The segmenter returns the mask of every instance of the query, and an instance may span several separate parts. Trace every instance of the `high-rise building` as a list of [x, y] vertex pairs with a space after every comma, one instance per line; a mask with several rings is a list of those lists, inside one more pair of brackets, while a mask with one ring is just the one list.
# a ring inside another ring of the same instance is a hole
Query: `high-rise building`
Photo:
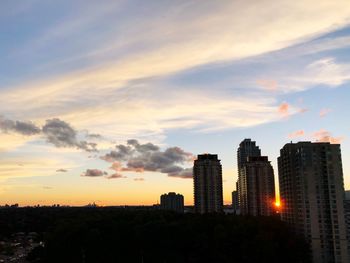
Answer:
[[240, 213], [244, 215], [271, 215], [273, 212], [273, 206], [275, 199], [275, 192], [273, 168], [272, 167], [266, 156], [261, 156], [261, 150], [256, 144], [256, 142], [249, 139], [244, 139], [240, 144], [237, 153], [238, 179], [236, 186], [238, 192], [238, 196]]
[[237, 191], [233, 191], [232, 194], [232, 205], [233, 213], [236, 214], [240, 214], [239, 208], [238, 193]]
[[248, 156], [246, 161], [242, 166], [240, 170], [240, 211], [242, 215], [264, 216], [268, 216], [272, 215], [274, 211], [275, 195], [274, 175], [272, 167], [266, 156], [262, 156], [256, 157]]
[[222, 176], [222, 167], [217, 155], [215, 154], [201, 154], [203, 155], [198, 155], [197, 160], [194, 161], [193, 173], [194, 183], [194, 196], [195, 212], [203, 214], [204, 213], [219, 212], [223, 212], [223, 199]]
[[244, 139], [239, 145], [239, 147], [237, 151], [237, 159], [238, 169], [238, 173], [240, 173], [240, 170], [242, 167], [247, 161], [247, 157], [257, 157], [261, 156], [261, 151], [259, 147], [260, 146], [257, 146], [255, 141], [251, 141], [251, 139]]
[[347, 232], [348, 246], [348, 252], [350, 257], [350, 191], [348, 190], [349, 191], [345, 191], [345, 202], [344, 200], [345, 216]]
[[185, 212], [184, 211], [184, 199], [183, 195], [179, 194], [177, 194], [174, 192], [168, 192], [170, 193], [161, 195], [160, 200], [160, 208], [163, 210], [168, 210], [175, 211], [181, 213]]
[[347, 250], [346, 230], [344, 212], [344, 196], [343, 177], [340, 144], [301, 142], [298, 143], [288, 143], [281, 149], [278, 163], [281, 205], [281, 219], [289, 224], [298, 233], [304, 235], [310, 246], [312, 253], [312, 259], [314, 263], [327, 263], [331, 262], [338, 263], [350, 262]]
[[238, 196], [239, 210], [240, 208], [241, 202], [244, 202], [241, 199], [242, 194], [246, 191], [245, 186], [244, 178], [242, 178], [241, 173], [241, 169], [246, 162], [247, 162], [247, 158], [250, 156], [255, 157], [261, 156], [261, 152], [255, 141], [253, 141], [250, 139], [244, 139], [239, 145], [239, 147], [237, 151], [237, 161], [238, 175], [238, 179], [236, 183], [236, 191], [238, 192]]

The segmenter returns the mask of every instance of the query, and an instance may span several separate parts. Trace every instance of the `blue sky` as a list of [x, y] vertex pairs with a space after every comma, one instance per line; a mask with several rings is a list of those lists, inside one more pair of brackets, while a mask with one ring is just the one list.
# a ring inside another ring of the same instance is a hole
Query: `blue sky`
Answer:
[[[248, 1], [106, 1], [45, 1], [39, 0], [13, 1], [5, 0], [0, 3], [0, 152], [0, 203], [43, 204], [61, 203], [79, 205], [94, 201], [103, 204], [153, 204], [163, 192], [174, 191], [184, 193], [186, 203], [192, 204], [192, 181], [187, 174], [193, 155], [205, 152], [218, 153], [223, 163], [225, 200], [228, 204], [236, 179], [236, 152], [239, 142], [245, 138], [252, 138], [270, 158], [277, 174], [276, 158], [284, 144], [292, 140], [328, 141], [342, 144], [345, 186], [350, 190], [350, 152], [348, 115], [350, 68], [350, 6], [347, 1]], [[137, 139], [140, 145], [153, 144], [156, 157], [167, 157], [167, 164], [149, 163], [152, 152], [137, 151], [137, 147], [126, 143], [131, 139]], [[112, 151], [120, 150], [116, 145], [132, 147], [134, 155], [112, 160], [104, 157]], [[167, 155], [166, 148], [171, 148], [177, 155]]]

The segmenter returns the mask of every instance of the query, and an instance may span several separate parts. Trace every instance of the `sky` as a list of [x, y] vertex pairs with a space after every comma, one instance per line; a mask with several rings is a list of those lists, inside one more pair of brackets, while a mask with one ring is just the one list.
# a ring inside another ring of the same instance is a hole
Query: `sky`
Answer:
[[193, 185], [191, 170], [196, 154], [209, 153], [218, 154], [223, 167], [224, 202], [229, 205], [237, 178], [236, 153], [239, 143], [246, 138], [255, 140], [274, 167], [277, 186], [278, 171], [276, 163], [280, 148], [290, 141], [319, 141], [341, 144], [345, 188], [350, 190], [350, 106], [350, 5], [348, 0], [255, 1], [165, 0], [136, 1], [132, 0], [74, 0], [47, 1], [43, 0], [0, 0], [0, 205], [18, 203], [22, 206], [39, 204], [84, 205], [94, 202], [99, 205], [149, 205], [157, 203], [161, 194], [168, 192], [177, 192], [184, 195], [186, 204], [193, 205]]

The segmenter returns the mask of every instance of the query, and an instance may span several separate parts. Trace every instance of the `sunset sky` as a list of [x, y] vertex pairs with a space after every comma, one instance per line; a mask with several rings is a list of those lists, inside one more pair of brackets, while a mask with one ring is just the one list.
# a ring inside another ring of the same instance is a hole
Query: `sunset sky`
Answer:
[[341, 143], [345, 188], [350, 189], [350, 5], [349, 0], [254, 1], [168, 0], [135, 1], [131, 0], [56, 0], [0, 0], [0, 205], [15, 203], [22, 205], [50, 204], [83, 205], [93, 202], [102, 205], [155, 204], [163, 193], [173, 191], [184, 195], [186, 204], [193, 204], [193, 183], [190, 170], [194, 156], [201, 153], [217, 153], [223, 165], [224, 201], [229, 205], [237, 177], [236, 154], [238, 144], [245, 138], [252, 138], [272, 162], [277, 183], [277, 157], [284, 144], [291, 141], [328, 141], [332, 143]]

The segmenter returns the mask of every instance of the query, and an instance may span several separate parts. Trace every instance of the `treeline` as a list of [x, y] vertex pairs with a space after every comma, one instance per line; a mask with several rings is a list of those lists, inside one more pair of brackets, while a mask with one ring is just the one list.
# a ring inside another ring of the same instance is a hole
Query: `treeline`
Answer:
[[215, 214], [208, 215], [180, 214], [158, 211], [129, 211], [121, 209], [104, 208], [28, 208], [26, 209], [0, 210], [0, 234], [7, 235], [14, 231], [35, 231], [41, 233], [45, 242], [45, 247], [34, 250], [28, 258], [37, 262], [59, 262], [90, 263], [95, 262], [102, 263], [106, 262], [183, 263], [209, 262], [213, 263], [240, 262], [268, 263], [277, 262], [308, 262], [308, 247], [303, 239], [293, 234], [283, 222], [274, 217], [249, 217]]

